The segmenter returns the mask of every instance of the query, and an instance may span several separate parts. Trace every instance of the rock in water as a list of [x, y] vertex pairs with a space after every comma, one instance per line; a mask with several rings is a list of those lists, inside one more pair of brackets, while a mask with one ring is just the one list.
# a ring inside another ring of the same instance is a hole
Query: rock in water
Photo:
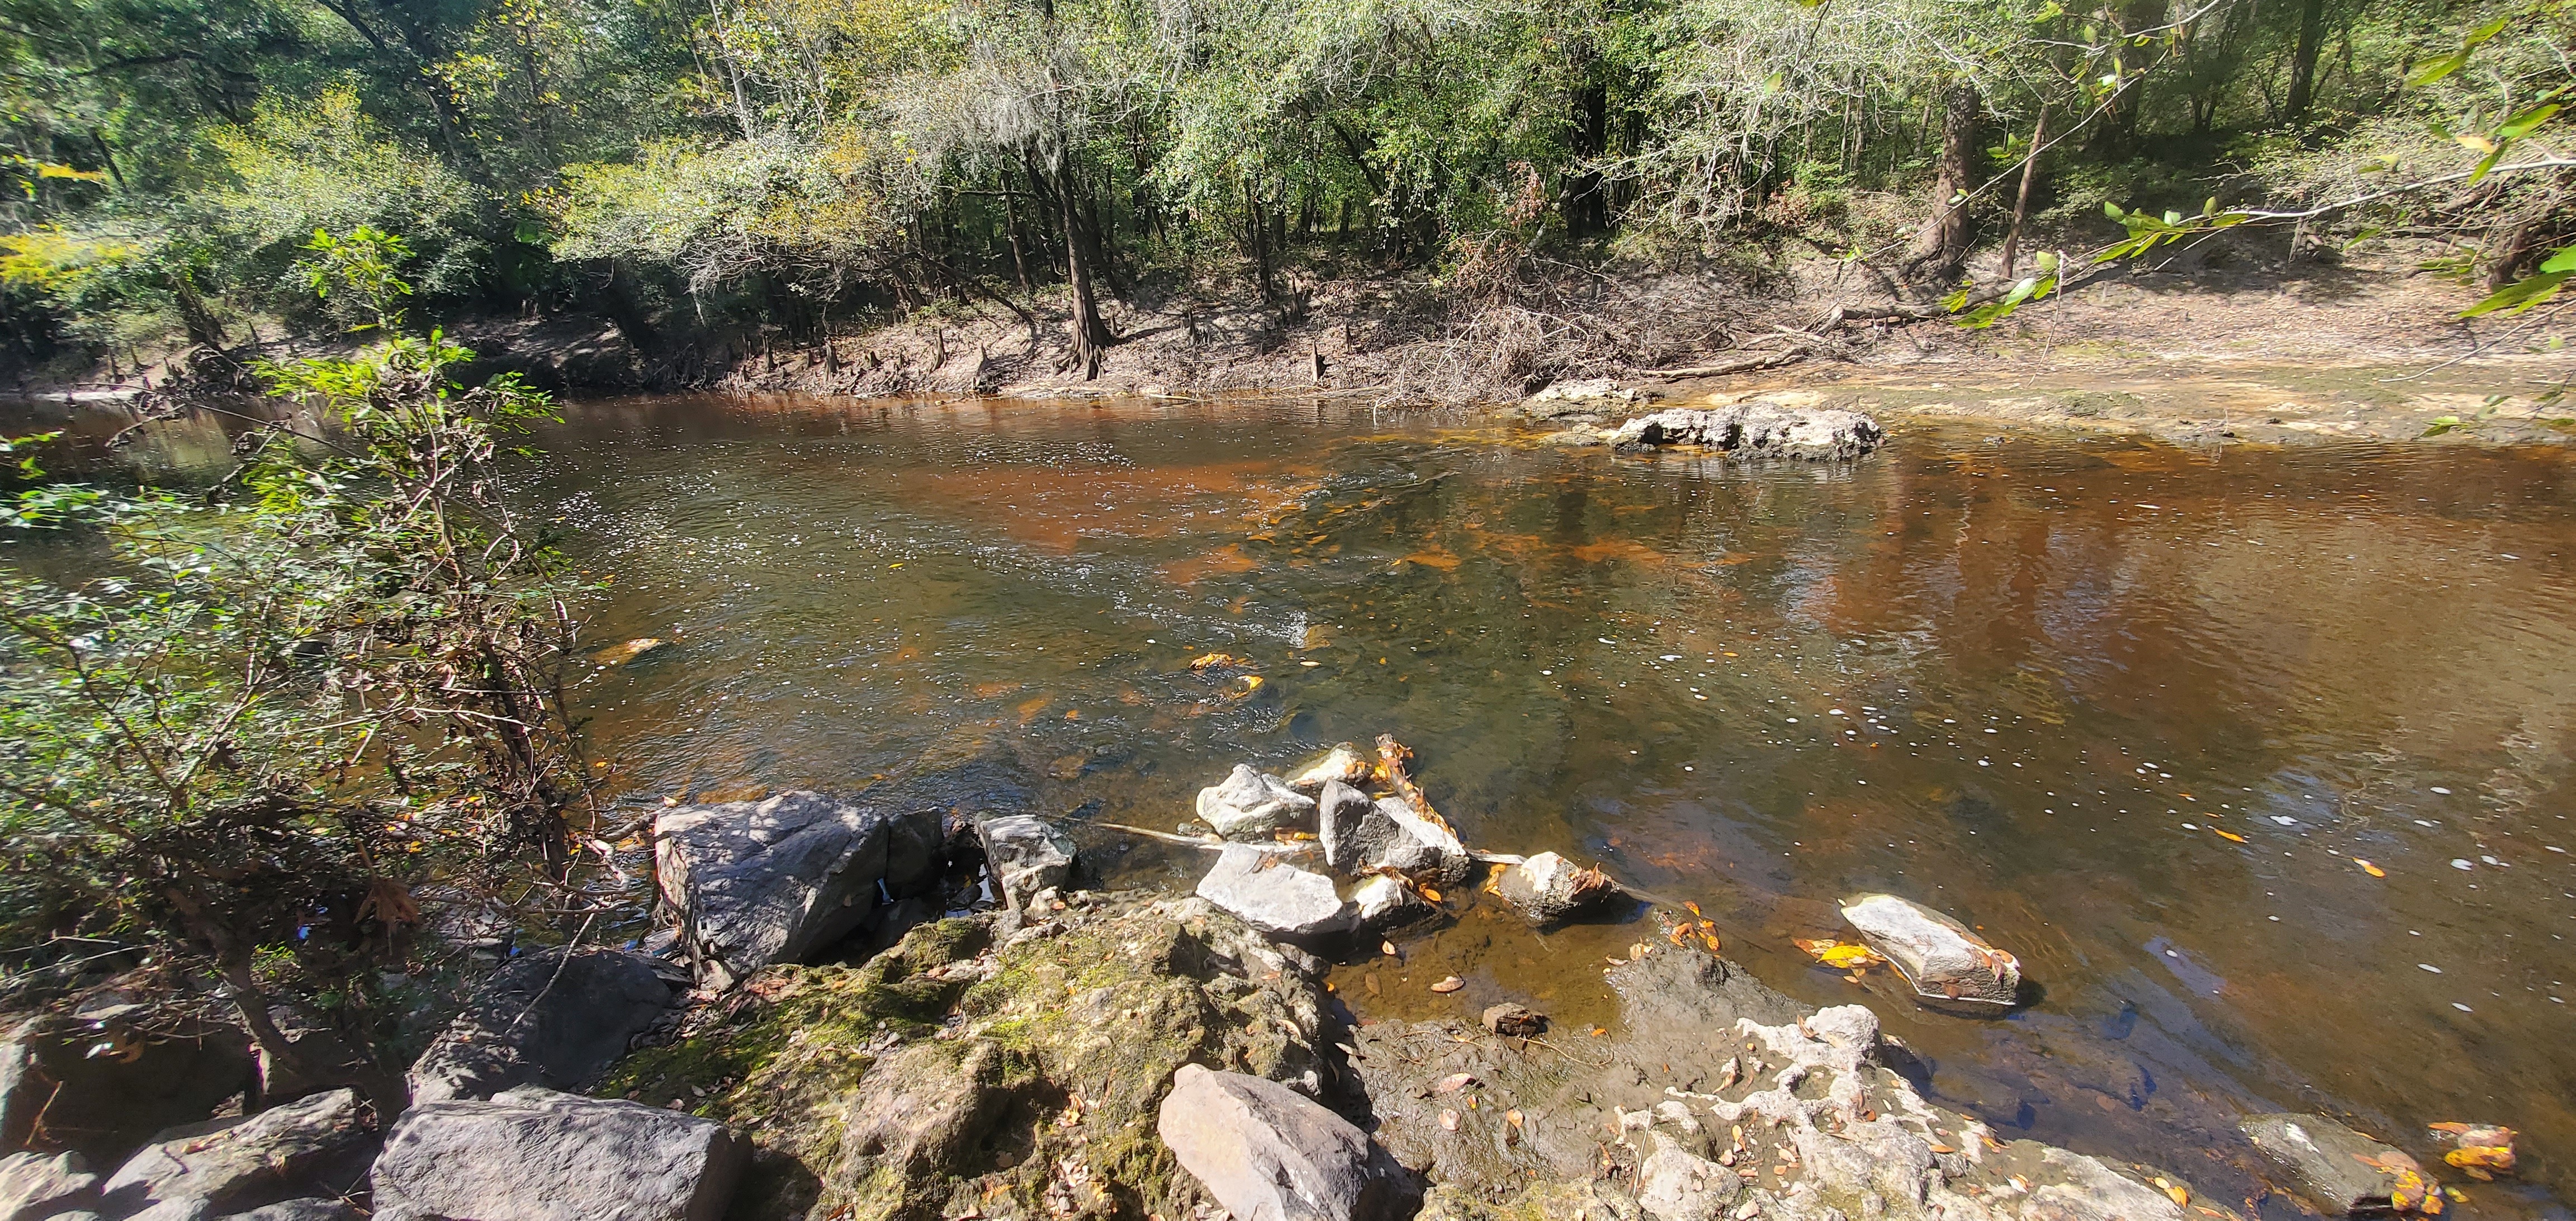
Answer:
[[344, 1089], [318, 1094], [248, 1117], [208, 1121], [167, 1130], [131, 1158], [99, 1188], [111, 1212], [182, 1202], [202, 1202], [210, 1211], [229, 1212], [323, 1191], [335, 1193], [361, 1178], [373, 1136], [354, 1090]]
[[2404, 1178], [2416, 1174], [2415, 1193], [2420, 1196], [2424, 1184], [2413, 1160], [2403, 1152], [2320, 1115], [2270, 1114], [2244, 1119], [2238, 1126], [2260, 1151], [2294, 1178], [2295, 1189], [2329, 1216], [2391, 1209], [2394, 1194], [2409, 1187]]
[[1263, 838], [1285, 824], [1298, 821], [1315, 808], [1315, 801], [1295, 791], [1277, 777], [1259, 773], [1248, 765], [1237, 765], [1224, 783], [1201, 790], [1195, 805], [1197, 817], [1227, 839], [1244, 840]]
[[1303, 769], [1286, 781], [1290, 788], [1302, 791], [1317, 790], [1332, 781], [1352, 786], [1361, 783], [1370, 773], [1371, 764], [1367, 758], [1359, 754], [1352, 744], [1342, 742], [1323, 758]]
[[1221, 851], [1215, 865], [1196, 887], [1196, 895], [1266, 933], [1287, 937], [1317, 937], [1346, 931], [1353, 926], [1352, 908], [1339, 897], [1332, 880], [1243, 846], [1230, 844]]
[[12, 1221], [45, 1217], [97, 1203], [98, 1175], [88, 1172], [86, 1162], [78, 1153], [68, 1152], [51, 1155], [22, 1151], [0, 1158], [0, 1217]]
[[1408, 1214], [1403, 1173], [1361, 1131], [1331, 1111], [1276, 1082], [1191, 1064], [1180, 1067], [1158, 1113], [1157, 1131], [1179, 1162], [1235, 1217], [1249, 1221], [1393, 1221]]
[[1481, 1015], [1482, 1024], [1491, 1032], [1509, 1037], [1528, 1038], [1543, 1034], [1547, 1023], [1546, 1016], [1519, 1004], [1505, 1003], [1488, 1007]]
[[1374, 811], [1375, 803], [1362, 792], [1344, 783], [1334, 781], [1325, 783], [1318, 796], [1318, 836], [1329, 867], [1350, 872], [1359, 868], [1360, 850], [1357, 843], [1361, 827]]
[[1429, 913], [1432, 908], [1400, 880], [1382, 874], [1364, 880], [1353, 889], [1350, 899], [1355, 923], [1358, 927], [1374, 930], [1387, 930]]
[[664, 900], [682, 916], [683, 942], [703, 977], [719, 988], [770, 962], [802, 960], [861, 927], [876, 907], [880, 885], [899, 899], [935, 881], [943, 828], [936, 808], [896, 814], [803, 791], [790, 791], [760, 801], [676, 807], [656, 819], [656, 865]]
[[410, 1069], [409, 1081], [414, 1103], [460, 1098], [487, 1098], [502, 1090], [528, 1083], [573, 1090], [588, 1084], [626, 1052], [634, 1037], [668, 1019], [679, 988], [660, 974], [654, 960], [638, 953], [598, 949], [571, 951], [555, 948], [526, 954], [497, 970], [468, 1006]]
[[1005, 904], [1014, 910], [1026, 907], [1030, 899], [1042, 890], [1060, 887], [1068, 880], [1077, 849], [1070, 839], [1035, 816], [1022, 814], [977, 820], [975, 825], [991, 875], [1001, 888]]
[[1613, 444], [1626, 448], [1692, 445], [1727, 451], [1730, 455], [1808, 460], [1850, 460], [1866, 455], [1883, 441], [1884, 431], [1868, 416], [1845, 410], [1822, 408], [1796, 408], [1756, 401], [1713, 409], [1674, 408], [1629, 420], [1611, 435]]
[[1840, 911], [1873, 950], [1888, 958], [1924, 1001], [1997, 1011], [2017, 1004], [2021, 977], [2017, 960], [1947, 915], [1893, 895], [1873, 894], [1846, 901]]
[[1532, 920], [1542, 922], [1578, 915], [1601, 906], [1622, 894], [1617, 885], [1598, 869], [1578, 867], [1552, 851], [1506, 866], [1493, 883], [1498, 893]]
[[1444, 888], [1457, 885], [1466, 875], [1471, 860], [1457, 837], [1446, 828], [1415, 813], [1409, 805], [1397, 798], [1380, 798], [1352, 819], [1347, 788], [1339, 790], [1342, 805], [1324, 823], [1329, 837], [1324, 840], [1327, 862], [1334, 868], [1349, 871], [1390, 869], [1415, 880]]
[[416, 1105], [397, 1122], [372, 1170], [375, 1216], [382, 1221], [425, 1221], [429, 1218], [474, 1218], [478, 1221], [718, 1221], [729, 1203], [748, 1148], [732, 1131], [711, 1121], [626, 1101], [593, 1099], [522, 1086], [486, 1100], [454, 1100]]
[[1688, 1151], [1662, 1131], [1651, 1132], [1654, 1151], [1640, 1164], [1637, 1204], [1658, 1221], [1714, 1221], [1741, 1190], [1741, 1181], [1735, 1172]]

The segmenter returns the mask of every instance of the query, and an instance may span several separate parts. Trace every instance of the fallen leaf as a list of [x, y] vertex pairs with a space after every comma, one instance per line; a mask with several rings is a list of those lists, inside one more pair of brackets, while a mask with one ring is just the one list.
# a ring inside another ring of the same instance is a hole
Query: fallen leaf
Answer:
[[1189, 661], [1189, 668], [1195, 671], [1202, 671], [1218, 668], [1234, 668], [1248, 666], [1250, 662], [1230, 654], [1221, 652], [1211, 652]]
[[2212, 828], [2213, 832], [2223, 838], [2233, 842], [2242, 844], [2248, 842], [2244, 836], [2218, 828]]
[[1836, 969], [1849, 971], [1882, 964], [1887, 960], [1864, 945], [1823, 939], [1811, 940], [1793, 939], [1794, 944], [1821, 963]]
[[1440, 1113], [1439, 1122], [1444, 1129], [1453, 1132], [1459, 1128], [1460, 1116], [1455, 1109], [1445, 1109]]
[[1263, 684], [1265, 680], [1260, 675], [1243, 675], [1242, 680], [1247, 692], [1258, 690]]
[[1453, 975], [1445, 977], [1432, 985], [1430, 990], [1435, 993], [1442, 994], [1453, 993], [1465, 987], [1465, 980]]
[[1441, 1079], [1434, 1085], [1434, 1092], [1440, 1094], [1453, 1093], [1476, 1081], [1473, 1074], [1463, 1072], [1452, 1074]]
[[1382, 941], [1381, 946], [1381, 951], [1384, 956], [1393, 957], [1397, 956], [1398, 951], [1391, 941]]
[[1427, 886], [1418, 887], [1420, 895], [1428, 902], [1437, 903], [1441, 901], [1441, 894], [1437, 889]]
[[1523, 1113], [1517, 1109], [1510, 1109], [1505, 1114], [1505, 1120], [1508, 1126], [1516, 1129], [1522, 1127], [1524, 1123]]
[[2383, 878], [2387, 876], [2385, 871], [2371, 862], [2362, 858], [2354, 857], [2355, 863], [2361, 867], [2364, 872], [2376, 878]]

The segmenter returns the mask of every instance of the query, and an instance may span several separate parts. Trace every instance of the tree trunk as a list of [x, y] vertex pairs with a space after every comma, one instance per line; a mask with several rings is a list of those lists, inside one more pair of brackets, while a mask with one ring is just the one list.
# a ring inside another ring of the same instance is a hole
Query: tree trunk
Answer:
[[2316, 69], [2324, 38], [2324, 0], [2302, 0], [2297, 40], [2293, 55], [2288, 95], [2283, 114], [2284, 121], [2294, 125], [2303, 121], [2314, 100]]
[[1092, 281], [1093, 269], [1083, 230], [1083, 221], [1077, 199], [1079, 189], [1070, 151], [1063, 154], [1052, 188], [1065, 241], [1070, 313], [1069, 327], [1071, 343], [1069, 368], [1080, 367], [1086, 380], [1098, 377], [1107, 347], [1116, 341], [1100, 314]]
[[1932, 214], [1919, 233], [1914, 254], [1906, 266], [1909, 273], [1927, 271], [1945, 279], [1963, 263], [1972, 238], [1970, 215], [1963, 193], [1975, 187], [1973, 159], [1979, 144], [1982, 110], [1980, 93], [1973, 83], [1963, 81], [1953, 86], [1948, 95], [1943, 125], [1943, 146], [1932, 194]]
[[1023, 291], [1029, 290], [1032, 286], [1024, 245], [1021, 220], [1016, 204], [1016, 194], [1006, 190], [1004, 195], [1007, 225], [1007, 236], [1018, 287]]
[[2020, 235], [2027, 213], [2040, 155], [2046, 139], [2047, 105], [2044, 101], [2038, 111], [2009, 229], [2001, 247], [2001, 274], [2009, 280], [2014, 273]]

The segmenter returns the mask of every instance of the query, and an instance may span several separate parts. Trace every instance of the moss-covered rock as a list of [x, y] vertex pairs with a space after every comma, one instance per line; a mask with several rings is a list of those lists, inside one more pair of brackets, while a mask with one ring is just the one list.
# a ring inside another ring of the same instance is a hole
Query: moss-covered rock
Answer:
[[1113, 902], [1016, 934], [996, 948], [982, 919], [926, 924], [865, 966], [774, 967], [756, 975], [672, 1045], [639, 1053], [619, 1069], [603, 1092], [684, 1108], [744, 1128], [761, 1153], [734, 1218], [844, 1217], [859, 1221], [929, 1221], [934, 1218], [1187, 1216], [1205, 1197], [1154, 1134], [1155, 1112], [1178, 1066], [1194, 1062], [1318, 1088], [1321, 963], [1267, 941], [1201, 902]]

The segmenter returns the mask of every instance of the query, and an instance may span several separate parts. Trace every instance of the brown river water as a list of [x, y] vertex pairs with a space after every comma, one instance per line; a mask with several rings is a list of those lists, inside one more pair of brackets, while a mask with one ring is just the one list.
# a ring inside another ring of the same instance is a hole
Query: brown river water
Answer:
[[[2284, 1216], [2233, 1123], [2254, 1111], [2324, 1110], [2434, 1161], [2423, 1124], [2465, 1119], [2523, 1130], [2524, 1183], [2465, 1186], [2473, 1214], [2559, 1217], [2576, 1179], [2576, 953], [2576, 465], [2566, 453], [2420, 445], [2213, 449], [1899, 422], [1879, 455], [1839, 469], [1546, 449], [1504, 426], [1307, 402], [929, 403], [675, 398], [579, 403], [547, 434], [531, 493], [564, 518], [583, 564], [615, 579], [594, 634], [676, 642], [582, 684], [599, 740], [638, 797], [838, 787], [1001, 751], [1028, 762], [1047, 808], [1167, 830], [1238, 760], [1284, 770], [1332, 743], [1392, 732], [1416, 750], [1415, 774], [1474, 848], [1564, 852], [1713, 917], [1729, 956], [1809, 1003], [1867, 1002], [1923, 1061], [1931, 1093], [2018, 1135], [2178, 1171], [2214, 1203]], [[1653, 917], [1539, 934], [1483, 905], [1333, 977], [1359, 1017], [1463, 1015], [1515, 998], [1553, 1013], [1560, 1044], [1614, 1020], [1600, 959], [1659, 933]], [[1919, 1010], [1875, 974], [1855, 985], [1789, 943], [1840, 931], [1834, 899], [1881, 889], [1954, 913], [2020, 957], [2041, 998], [2009, 1019], [1974, 1021]], [[1103, 884], [1188, 887], [1207, 856], [1093, 828], [1078, 835]], [[1260, 688], [1187, 667], [1212, 649], [1252, 661]], [[1454, 972], [1470, 987], [1438, 997], [1426, 985]]]

